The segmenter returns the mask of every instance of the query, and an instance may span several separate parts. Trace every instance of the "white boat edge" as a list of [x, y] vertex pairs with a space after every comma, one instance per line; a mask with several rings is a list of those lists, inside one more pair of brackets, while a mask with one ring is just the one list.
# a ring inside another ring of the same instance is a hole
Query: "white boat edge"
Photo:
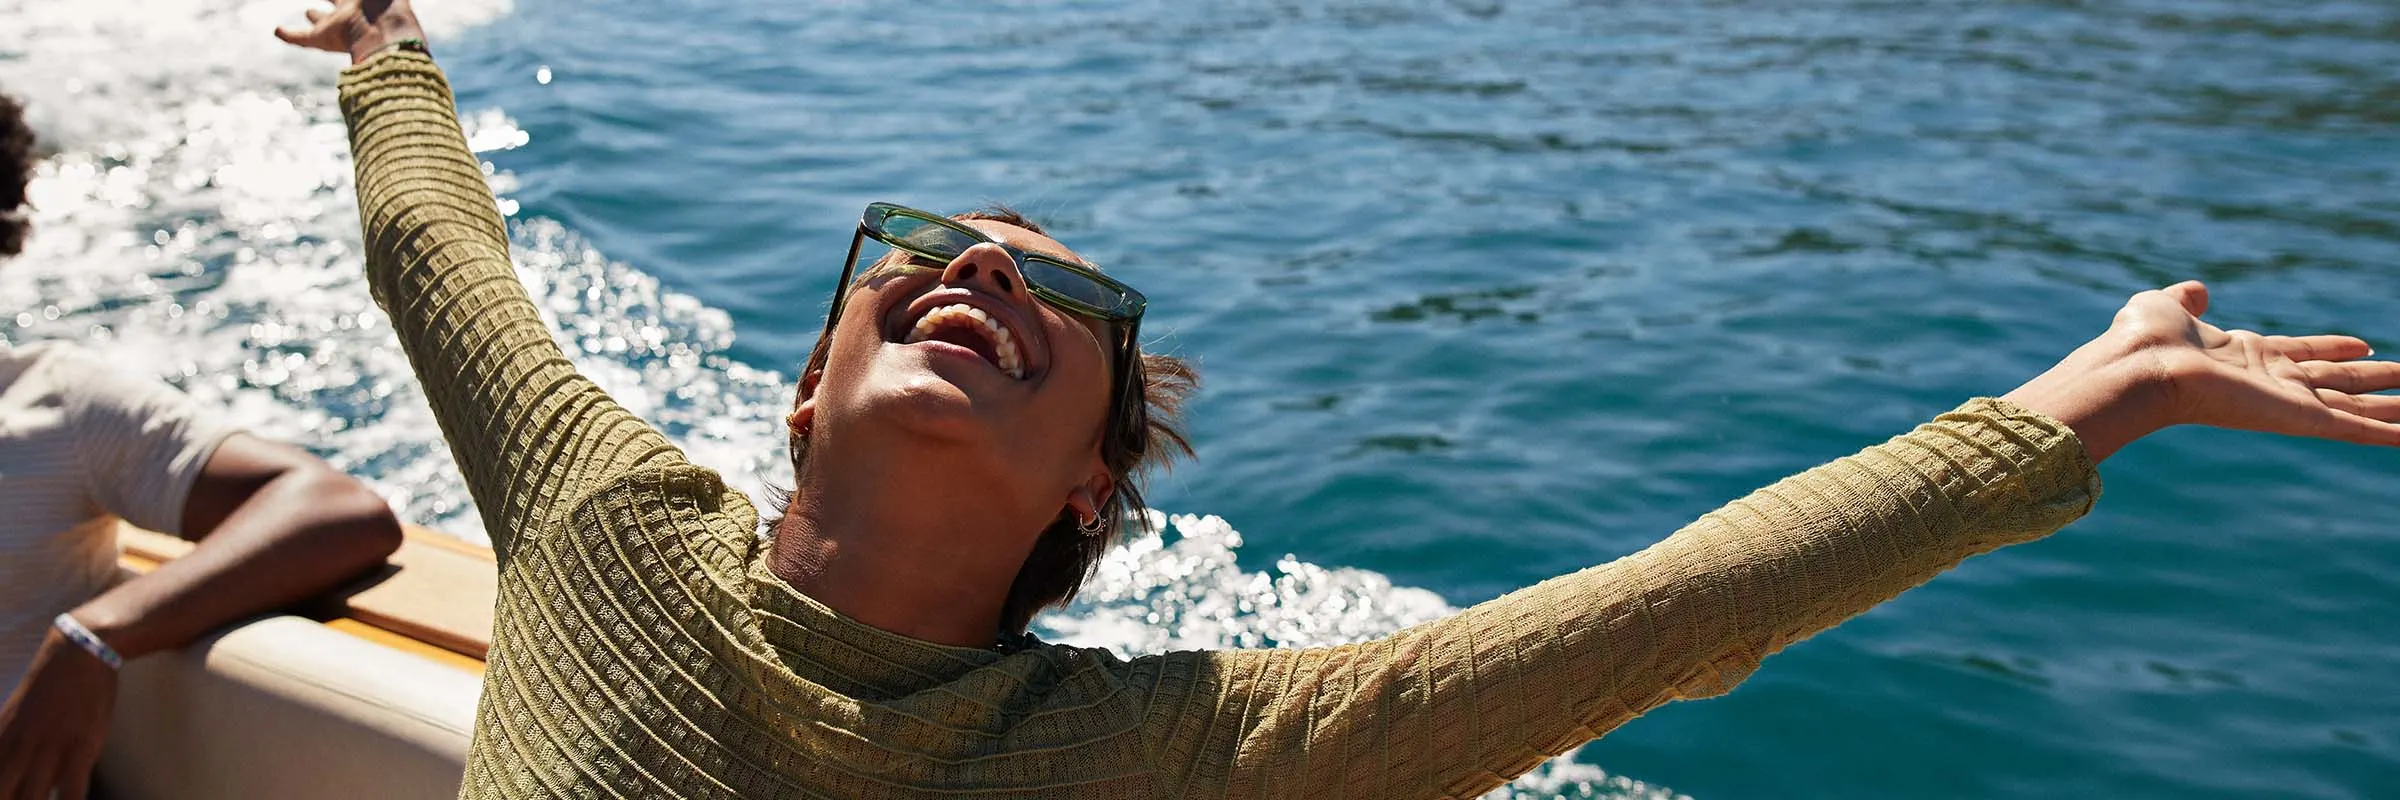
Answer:
[[[385, 571], [323, 604], [336, 615], [324, 622], [287, 614], [248, 620], [180, 648], [126, 663], [96, 786], [116, 800], [321, 797], [345, 800], [422, 800], [457, 796], [475, 718], [496, 575], [473, 547], [416, 530]], [[189, 546], [163, 535], [127, 528], [121, 536], [127, 570], [136, 572], [178, 555]]]

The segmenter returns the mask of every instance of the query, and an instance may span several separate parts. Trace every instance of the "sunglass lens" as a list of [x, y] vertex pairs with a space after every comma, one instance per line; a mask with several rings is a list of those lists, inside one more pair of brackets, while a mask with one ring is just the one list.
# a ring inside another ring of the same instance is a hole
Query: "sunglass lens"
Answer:
[[882, 221], [881, 234], [906, 247], [922, 251], [945, 260], [954, 258], [977, 242], [964, 234], [940, 224], [907, 214], [893, 214]]
[[1124, 313], [1125, 298], [1122, 293], [1080, 272], [1041, 260], [1027, 259], [1021, 269], [1028, 281], [1083, 305], [1091, 312], [1112, 316]]

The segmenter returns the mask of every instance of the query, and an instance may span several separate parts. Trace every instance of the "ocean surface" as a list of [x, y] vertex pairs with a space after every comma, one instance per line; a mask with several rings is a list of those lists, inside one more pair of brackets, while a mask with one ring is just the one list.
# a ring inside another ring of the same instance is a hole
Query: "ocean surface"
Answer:
[[[523, 275], [578, 362], [625, 402], [746, 488], [788, 480], [778, 422], [862, 204], [879, 199], [946, 211], [1009, 202], [1152, 297], [1149, 346], [1197, 360], [1207, 384], [1190, 417], [1200, 457], [1151, 484], [1175, 524], [1119, 553], [1084, 602], [1041, 623], [1049, 637], [1137, 652], [1184, 646], [1307, 644], [1372, 636], [1635, 550], [1753, 487], [1887, 438], [1971, 396], [2003, 393], [2101, 329], [2127, 294], [2189, 277], [2212, 281], [2218, 324], [2272, 331], [2342, 331], [2400, 353], [2400, 12], [2394, 2], [1823, 2], [1652, 4], [1557, 0], [872, 3], [423, 0], [423, 11], [513, 232]], [[2177, 429], [2134, 445], [2106, 465], [2099, 510], [2054, 538], [1987, 556], [1776, 658], [1729, 697], [1662, 708], [1500, 793], [1532, 797], [2397, 797], [2400, 779], [2400, 451]], [[0, 0], [0, 87], [30, 99], [45, 140], [31, 252], [0, 269], [0, 339], [81, 339], [366, 477], [410, 519], [476, 540], [483, 535], [409, 370], [362, 286], [347, 154], [332, 88], [339, 57], [286, 50], [266, 32], [297, 17], [300, 0]]]

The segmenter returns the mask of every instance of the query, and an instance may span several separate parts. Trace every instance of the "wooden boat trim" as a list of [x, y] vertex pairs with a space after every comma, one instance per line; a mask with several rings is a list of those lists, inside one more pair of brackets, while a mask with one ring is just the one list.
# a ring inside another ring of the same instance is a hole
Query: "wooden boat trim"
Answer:
[[[336, 630], [454, 667], [482, 673], [489, 648], [493, 609], [497, 593], [497, 567], [491, 550], [415, 526], [404, 526], [404, 542], [383, 568], [296, 610]], [[119, 531], [120, 565], [139, 574], [190, 552], [194, 544], [176, 537], [122, 524]]]

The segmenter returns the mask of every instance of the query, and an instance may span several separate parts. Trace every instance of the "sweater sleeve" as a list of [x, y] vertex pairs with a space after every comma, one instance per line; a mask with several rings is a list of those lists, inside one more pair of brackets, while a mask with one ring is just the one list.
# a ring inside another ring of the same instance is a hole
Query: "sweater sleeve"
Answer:
[[370, 292], [388, 315], [461, 469], [504, 569], [518, 540], [564, 521], [567, 505], [591, 487], [635, 468], [682, 457], [668, 442], [574, 369], [548, 331], [512, 266], [504, 226], [481, 170], [466, 144], [445, 77], [427, 55], [393, 50], [344, 71], [339, 96], [351, 138]]
[[1381, 640], [1331, 648], [1177, 653], [1132, 662], [1134, 682], [1148, 690], [1144, 724], [1160, 775], [1178, 795], [1203, 789], [1231, 797], [1474, 797], [1669, 700], [1721, 695], [1750, 674], [1762, 658], [1932, 578], [1969, 556], [2044, 536], [2088, 512], [2100, 492], [2096, 471], [2073, 433], [2056, 421], [2001, 400], [1978, 399], [1892, 440], [1776, 483], [1704, 516], [1661, 542], [1617, 561], [1559, 577]]

